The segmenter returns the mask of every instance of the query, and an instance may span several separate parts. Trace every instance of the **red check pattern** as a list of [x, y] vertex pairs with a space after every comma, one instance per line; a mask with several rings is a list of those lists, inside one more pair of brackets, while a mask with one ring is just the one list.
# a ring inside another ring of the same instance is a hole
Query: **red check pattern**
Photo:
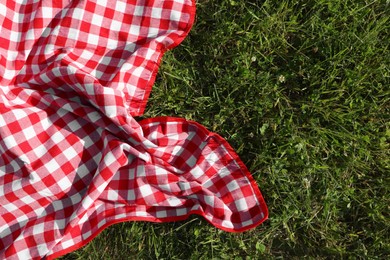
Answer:
[[0, 2], [0, 259], [27, 259], [54, 258], [85, 245], [107, 226], [118, 222], [136, 220], [159, 222], [182, 220], [193, 214], [199, 214], [216, 227], [231, 232], [248, 230], [263, 222], [268, 216], [267, 208], [255, 182], [246, 168], [226, 141], [197, 123], [176, 118], [160, 117], [138, 122], [133, 116], [142, 115], [163, 53], [179, 44], [188, 33], [194, 20], [195, 6], [191, 0], [157, 0], [103, 1], [98, 0], [16, 1]]

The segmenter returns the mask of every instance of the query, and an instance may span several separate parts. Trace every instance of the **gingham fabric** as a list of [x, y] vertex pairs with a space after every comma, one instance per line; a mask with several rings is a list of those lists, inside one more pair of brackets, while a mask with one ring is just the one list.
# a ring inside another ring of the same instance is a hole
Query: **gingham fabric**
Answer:
[[231, 232], [242, 231], [255, 227], [267, 218], [267, 208], [255, 182], [242, 162], [225, 140], [196, 123], [179, 118], [161, 117], [139, 121], [133, 117], [142, 115], [163, 53], [181, 42], [190, 30], [195, 16], [195, 4], [190, 0], [131, 0], [127, 1], [77, 0], [39, 1], [7, 0], [0, 3], [0, 259], [27, 259], [54, 258], [83, 246], [106, 227], [117, 222], [137, 220], [159, 222], [183, 220], [191, 214], [199, 214], [216, 227]]

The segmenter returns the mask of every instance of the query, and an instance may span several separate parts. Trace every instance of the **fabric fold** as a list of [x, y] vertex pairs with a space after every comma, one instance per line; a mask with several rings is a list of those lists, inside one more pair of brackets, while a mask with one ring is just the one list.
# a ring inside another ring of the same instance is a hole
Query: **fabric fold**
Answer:
[[240, 232], [257, 226], [268, 217], [267, 207], [256, 183], [236, 153], [223, 138], [195, 122], [173, 117], [160, 117], [138, 121], [134, 117], [143, 113], [163, 53], [181, 42], [188, 33], [194, 20], [195, 4], [189, 0], [162, 0], [106, 1], [79, 0], [73, 1], [36, 1], [31, 4], [9, 1], [5, 4], [0, 3], [0, 216], [0, 259], [26, 259], [55, 258], [85, 245], [107, 226], [124, 221], [144, 221], [163, 222], [184, 220], [191, 214], [201, 215], [214, 226], [228, 232]]

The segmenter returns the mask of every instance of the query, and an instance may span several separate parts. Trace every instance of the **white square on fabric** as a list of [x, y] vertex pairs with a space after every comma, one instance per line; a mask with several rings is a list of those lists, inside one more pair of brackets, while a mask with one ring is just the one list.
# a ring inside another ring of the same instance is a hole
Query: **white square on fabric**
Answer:
[[63, 150], [63, 154], [67, 159], [69, 161], [75, 158], [78, 154], [75, 149], [72, 146], [68, 148], [64, 151]]
[[100, 228], [107, 223], [107, 219], [104, 218], [100, 220], [97, 225], [97, 228]]
[[214, 165], [218, 160], [219, 162], [219, 156], [215, 153], [211, 151], [206, 157], [207, 158], [205, 158], [207, 162], [211, 165]]
[[141, 190], [142, 197], [146, 197], [153, 194], [153, 192], [150, 186], [151, 185], [144, 185], [140, 187], [139, 188], [140, 192]]
[[[4, 176], [4, 175], [6, 172], [6, 166], [2, 165], [0, 165], [0, 176]], [[0, 190], [0, 196], [3, 196], [4, 195], [4, 191]]]
[[[37, 201], [35, 200], [37, 199], [30, 197], [32, 196], [28, 196], [28, 195], [26, 196], [22, 196], [24, 197], [20, 198], [21, 201], [26, 204], [30, 204]], [[14, 187], [13, 188], [14, 190]], [[16, 192], [16, 189], [15, 190]]]
[[[181, 146], [175, 146], [172, 150], [172, 154], [175, 155], [179, 155], [183, 152], [184, 148]], [[173, 139], [177, 140], [179, 139], [179, 135], [177, 134], [170, 134], [169, 137], [170, 140], [174, 140]]]
[[26, 138], [26, 140], [29, 140], [36, 136], [38, 134], [35, 131], [33, 126], [29, 126], [29, 127], [22, 129], [23, 133]]
[[[71, 200], [73, 205], [76, 205], [78, 203], [82, 200], [82, 196], [78, 193], [76, 193], [70, 197], [70, 201]], [[81, 178], [83, 177], [81, 176], [80, 176]]]
[[240, 187], [237, 182], [236, 180], [233, 180], [227, 184], [227, 187], [230, 192], [231, 192], [239, 188]]
[[191, 188], [191, 184], [188, 182], [179, 181], [178, 183], [177, 183], [180, 188], [180, 190], [184, 192], [188, 192]]
[[105, 189], [107, 186], [107, 184], [106, 183], [102, 183], [102, 185], [97, 186], [96, 189], [99, 193], [102, 193]]
[[7, 211], [11, 212], [19, 209], [18, 208], [18, 207], [13, 204], [13, 203], [9, 203], [4, 205], [3, 203], [2, 207]]
[[91, 74], [92, 75], [99, 79], [102, 77], [104, 73], [102, 71], [98, 70], [97, 71], [96, 69], [92, 71]]
[[186, 208], [179, 208], [175, 210], [177, 211], [176, 212], [177, 216], [182, 216], [187, 214], [188, 212]]
[[46, 255], [47, 253], [48, 251], [49, 253], [49, 249], [46, 244], [47, 243], [43, 243], [39, 245], [37, 245], [37, 248], [40, 255]]
[[21, 37], [21, 33], [20, 32], [12, 31], [10, 32], [10, 36], [9, 36], [11, 41], [16, 42], [20, 42]]
[[204, 199], [205, 203], [213, 208], [215, 207], [214, 202], [214, 196], [206, 196], [208, 195], [204, 196]]
[[107, 194], [108, 200], [115, 201], [117, 201], [119, 199], [119, 195], [117, 191], [110, 189], [107, 192]]
[[104, 158], [104, 163], [106, 166], [110, 166], [113, 163], [117, 161], [117, 158], [112, 154], [114, 153], [109, 152]]
[[46, 154], [47, 153], [47, 149], [45, 145], [43, 144], [39, 145], [39, 146], [34, 148], [33, 151], [34, 155], [39, 158]]
[[78, 39], [79, 31], [78, 29], [73, 28], [69, 28], [67, 38], [70, 39], [76, 40]]
[[[93, 203], [94, 201], [90, 196], [86, 196], [83, 200], [82, 202], [82, 206], [84, 209], [88, 209]], [[87, 214], [84, 214], [83, 219], [84, 217], [88, 218]], [[80, 222], [81, 224], [81, 219]]]
[[[47, 188], [43, 188], [45, 189], [41, 189], [39, 192], [40, 195], [47, 197], [52, 197], [54, 196], [53, 192], [49, 189]], [[38, 209], [42, 209], [42, 208], [40, 208]], [[37, 212], [37, 210], [34, 211]], [[38, 212], [37, 215], [39, 215]], [[44, 210], [44, 207], [43, 209]]]
[[216, 179], [211, 178], [212, 179], [207, 179], [203, 184], [202, 186], [207, 189], [208, 189], [216, 184], [213, 182], [218, 180], [215, 178]]
[[141, 217], [146, 217], [148, 214], [146, 212], [142, 211], [136, 211], [135, 214], [136, 216]]
[[142, 6], [140, 6], [136, 5], [134, 11], [134, 16], [142, 16], [144, 11], [144, 7]]
[[181, 19], [181, 17], [182, 13], [178, 11], [172, 10], [170, 14], [170, 20], [174, 21], [178, 21], [178, 23]]
[[21, 12], [14, 12], [14, 16], [12, 17], [12, 21], [18, 24], [20, 24], [24, 23], [26, 14]]
[[62, 242], [61, 241], [59, 242], [64, 249], [68, 248], [74, 245], [75, 244], [73, 240], [69, 239], [71, 240], [69, 240]]
[[201, 177], [204, 173], [204, 172], [198, 165], [196, 166], [190, 171], [191, 175], [195, 177], [196, 178], [197, 178]]
[[117, 48], [118, 44], [118, 41], [110, 38], [108, 38], [107, 41], [107, 48], [113, 49]]
[[99, 44], [99, 36], [91, 33], [89, 33], [88, 36], [87, 42], [90, 44], [97, 45]]
[[[160, 32], [159, 28], [150, 27], [148, 30], [148, 32], [147, 37], [149, 38], [153, 38], [157, 37], [158, 33]], [[156, 41], [158, 41], [157, 38]]]
[[141, 165], [137, 166], [136, 172], [136, 176], [138, 177], [142, 177], [146, 176], [146, 172], [145, 167], [144, 165]]
[[152, 8], [151, 14], [151, 18], [160, 19], [161, 19], [162, 15], [162, 8], [160, 8], [154, 7], [156, 8]]
[[192, 155], [190, 157], [186, 162], [190, 167], [192, 167], [196, 164], [197, 160], [197, 158]]
[[[24, 226], [28, 221], [28, 217], [25, 215], [20, 215], [17, 219], [16, 217], [17, 224], [18, 222], [20, 226]], [[22, 237], [22, 236], [18, 238], [20, 239], [24, 238]]]
[[65, 139], [65, 138], [61, 132], [57, 132], [55, 133], [51, 136], [51, 140], [55, 141], [53, 142], [57, 144], [58, 144]]
[[18, 51], [8, 50], [7, 51], [7, 60], [15, 60], [19, 54], [19, 53]]
[[140, 32], [140, 26], [136, 25], [131, 25], [130, 28], [129, 33], [130, 31], [130, 34], [138, 36]]
[[[51, 55], [53, 51], [54, 51], [55, 47], [53, 44], [45, 44], [47, 45], [43, 46], [44, 50], [44, 54], [52, 56]], [[44, 30], [47, 31], [49, 30]]]
[[91, 23], [97, 26], [101, 27], [101, 26], [103, 22], [104, 17], [95, 13], [94, 13], [92, 17]]
[[[16, 253], [19, 260], [20, 259], [31, 259], [30, 250], [28, 247], [27, 249], [21, 250], [20, 250]], [[21, 237], [23, 237], [22, 235]]]
[[157, 211], [156, 214], [157, 218], [162, 218], [167, 217], [167, 212], [164, 210], [160, 211]]
[[39, 75], [39, 78], [43, 81], [45, 82], [43, 83], [48, 83], [52, 81], [47, 75], [47, 73], [41, 73], [43, 74]]
[[253, 220], [249, 219], [249, 220], [242, 222], [242, 225], [243, 227], [248, 226], [253, 224]]
[[108, 56], [104, 56], [99, 60], [99, 64], [108, 65], [111, 63], [112, 57]]
[[60, 165], [58, 164], [54, 158], [53, 159], [49, 161], [49, 162], [44, 165], [45, 168], [51, 173], [52, 173], [58, 170], [59, 168], [60, 170]]
[[2, 75], [4, 79], [10, 80], [10, 79], [14, 78], [15, 74], [16, 76], [16, 71], [12, 70], [5, 70], [4, 74]]
[[63, 178], [59, 181], [56, 183], [60, 186], [61, 190], [65, 191], [65, 190], [69, 189], [72, 185], [72, 182], [66, 177]]
[[51, 7], [40, 7], [40, 8], [42, 11], [41, 16], [42, 14], [42, 18], [48, 18], [48, 19], [53, 17], [53, 8]]
[[90, 60], [94, 55], [94, 53], [90, 51], [86, 50], [83, 50], [80, 56], [80, 58], [87, 60]]
[[138, 77], [138, 78], [141, 77], [142, 73], [144, 69], [145, 68], [139, 67], [138, 67], [134, 69], [132, 73], [132, 75]]
[[123, 2], [119, 0], [117, 1], [116, 2], [115, 10], [123, 12], [126, 12], [126, 5], [127, 7], [126, 3]]
[[6, 125], [7, 125], [7, 124], [4, 119], [4, 118], [0, 113], [0, 127], [2, 127]]
[[239, 211], [247, 210], [248, 208], [248, 204], [247, 206], [246, 199], [244, 198], [242, 198], [237, 200], [236, 199], [235, 204], [236, 206]]
[[83, 239], [84, 240], [85, 240], [89, 237], [91, 236], [92, 232], [92, 230], [89, 230], [85, 232], [81, 234], [81, 235]]
[[41, 223], [39, 224], [35, 224], [33, 227], [33, 234], [35, 235], [43, 233], [45, 230], [45, 223]]
[[233, 228], [233, 224], [229, 221], [225, 220], [222, 222], [222, 226], [226, 228], [232, 229]]
[[93, 83], [85, 83], [84, 86], [86, 91], [88, 95], [95, 95], [95, 87]]
[[150, 60], [155, 52], [153, 50], [149, 49], [147, 49], [147, 51], [145, 55], [145, 58], [148, 60]]
[[55, 211], [58, 211], [64, 209], [64, 203], [63, 205], [62, 200], [54, 200], [52, 203], [52, 205]]
[[172, 197], [168, 199], [168, 202], [170, 206], [174, 207], [178, 206], [182, 204], [181, 200], [175, 197]]
[[84, 18], [84, 11], [85, 13], [84, 9], [80, 8], [75, 8], [73, 9], [72, 18], [78, 20], [82, 18], [83, 16]]
[[3, 141], [7, 149], [10, 149], [16, 146], [17, 146], [17, 142], [16, 141], [12, 135], [10, 135], [8, 136], [4, 138], [3, 137]]
[[[74, 120], [73, 120], [68, 123], [68, 127], [70, 128], [72, 132], [75, 132], [81, 128], [81, 126], [78, 120], [76, 119]], [[73, 111], [73, 109], [70, 105], [71, 104], [66, 104], [69, 105], [69, 111]]]
[[25, 40], [34, 40], [35, 36], [34, 33], [34, 29], [31, 29], [27, 31], [25, 35]]
[[[126, 43], [124, 50], [126, 51], [133, 52], [134, 52], [137, 46], [137, 44], [136, 43], [128, 42], [130, 43]], [[127, 60], [123, 65], [121, 69], [121, 70], [125, 70], [124, 71], [129, 69], [134, 66], [134, 65], [130, 63], [129, 64]]]
[[0, 2], [0, 15], [2, 16], [6, 16], [6, 11], [8, 8]]
[[[41, 66], [39, 65], [31, 65], [30, 67], [32, 71], [33, 74], [39, 74], [39, 73], [41, 70]], [[39, 83], [35, 81], [35, 79], [32, 81], [36, 84], [37, 84]]]
[[129, 188], [127, 195], [127, 200], [133, 201], [137, 198], [135, 198], [135, 194], [134, 190], [130, 189]]
[[13, 110], [13, 114], [17, 120], [19, 120], [27, 117], [27, 114], [24, 110], [20, 109], [15, 109], [17, 110]]
[[50, 128], [48, 127], [52, 127], [53, 124], [52, 123], [49, 119], [50, 118], [44, 117], [46, 118], [42, 118], [40, 122], [40, 123], [42, 126], [43, 130], [46, 130]]
[[110, 30], [115, 31], [119, 31], [121, 30], [122, 22], [115, 20], [113, 20], [111, 21]]
[[172, 189], [171, 185], [168, 184], [170, 183], [165, 183], [167, 184], [159, 184], [158, 187], [162, 190], [171, 191]]
[[132, 84], [127, 84], [127, 90], [129, 94], [129, 96], [133, 97], [137, 91], [139, 91], [137, 87]]
[[8, 226], [2, 225], [4, 226], [0, 226], [0, 235], [1, 233], [3, 237], [5, 237], [12, 233], [10, 228]]

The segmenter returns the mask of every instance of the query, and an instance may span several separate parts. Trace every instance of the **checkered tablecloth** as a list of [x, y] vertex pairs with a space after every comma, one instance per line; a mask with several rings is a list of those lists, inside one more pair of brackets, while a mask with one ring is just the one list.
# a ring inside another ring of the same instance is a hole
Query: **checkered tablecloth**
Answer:
[[195, 4], [190, 0], [130, 0], [126, 1], [82, 0], [35, 1], [7, 0], [0, 3], [0, 259], [27, 259], [54, 258], [83, 246], [106, 227], [117, 222], [137, 220], [159, 222], [182, 220], [193, 214], [199, 214], [216, 227], [231, 232], [242, 231], [255, 227], [267, 218], [267, 208], [255, 182], [242, 162], [225, 140], [195, 122], [169, 117], [159, 117], [138, 122], [133, 116], [142, 116], [163, 52], [178, 45], [188, 33], [194, 20]]

